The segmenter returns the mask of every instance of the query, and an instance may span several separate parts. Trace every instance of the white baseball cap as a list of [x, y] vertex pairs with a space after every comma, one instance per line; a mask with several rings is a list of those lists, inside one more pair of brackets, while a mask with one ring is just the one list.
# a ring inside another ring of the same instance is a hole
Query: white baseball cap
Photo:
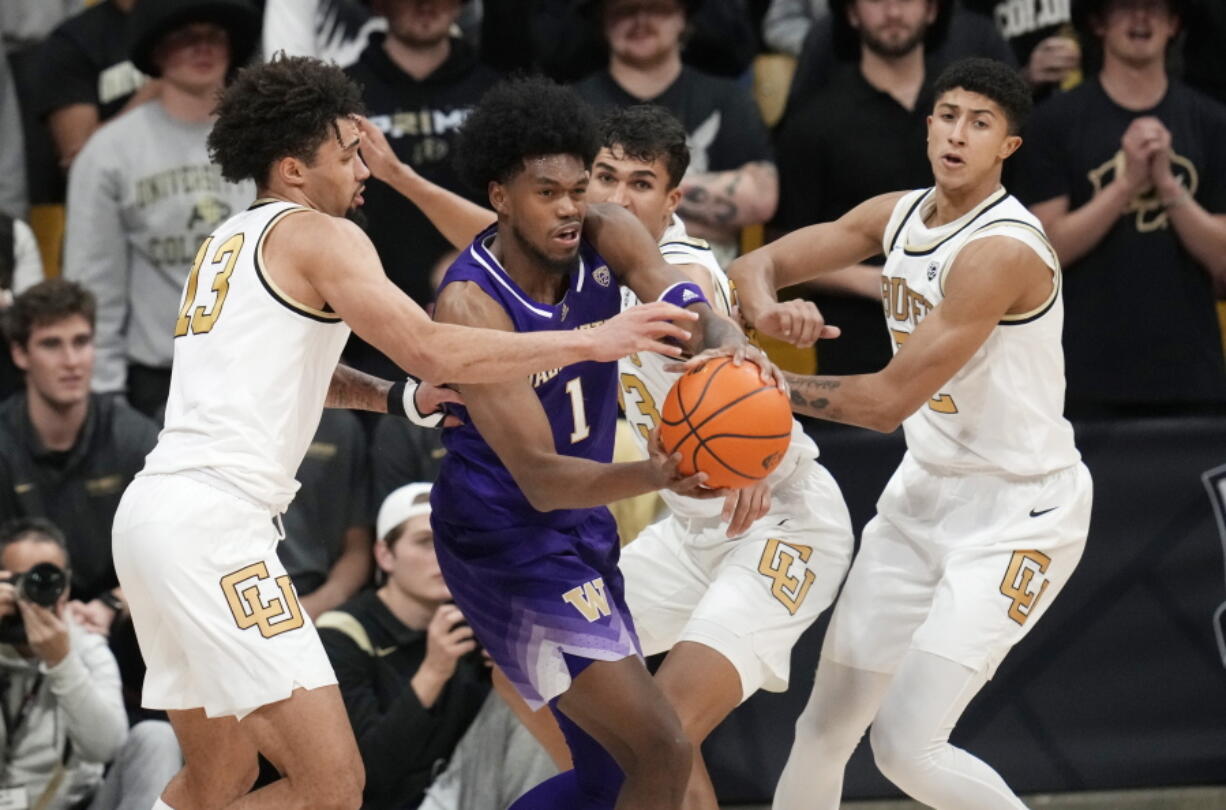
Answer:
[[427, 515], [431, 512], [430, 493], [432, 487], [431, 483], [411, 483], [396, 489], [385, 498], [379, 510], [376, 523], [376, 539], [385, 539], [394, 530], [409, 519], [421, 515]]

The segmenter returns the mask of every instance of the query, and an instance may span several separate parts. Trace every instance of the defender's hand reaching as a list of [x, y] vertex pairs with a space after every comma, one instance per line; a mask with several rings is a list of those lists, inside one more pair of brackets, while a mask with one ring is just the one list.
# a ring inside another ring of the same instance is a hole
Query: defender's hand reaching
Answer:
[[662, 302], [654, 302], [629, 308], [600, 326], [590, 330], [594, 339], [593, 359], [602, 362], [610, 362], [638, 352], [654, 352], [675, 357], [681, 354], [681, 346], [663, 341], [667, 338], [680, 342], [689, 341], [690, 333], [677, 323], [693, 322], [699, 317], [696, 313]]
[[816, 306], [810, 301], [802, 299], [795, 299], [774, 303], [758, 313], [752, 325], [758, 332], [802, 348], [812, 346], [820, 339], [831, 339], [839, 337], [841, 330], [837, 327], [826, 324], [824, 318]]

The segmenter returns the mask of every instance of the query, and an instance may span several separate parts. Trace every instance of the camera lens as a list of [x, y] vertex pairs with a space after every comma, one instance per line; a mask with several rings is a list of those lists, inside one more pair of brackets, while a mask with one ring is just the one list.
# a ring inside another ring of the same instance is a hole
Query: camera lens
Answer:
[[67, 585], [67, 577], [64, 570], [52, 563], [46, 562], [37, 564], [22, 575], [19, 588], [21, 596], [31, 602], [44, 607], [52, 607], [64, 592]]

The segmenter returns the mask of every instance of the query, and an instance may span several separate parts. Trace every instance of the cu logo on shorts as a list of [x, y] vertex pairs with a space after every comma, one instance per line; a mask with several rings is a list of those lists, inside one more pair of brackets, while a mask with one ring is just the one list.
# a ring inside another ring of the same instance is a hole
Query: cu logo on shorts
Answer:
[[285, 575], [275, 578], [275, 585], [279, 590], [280, 595], [265, 599], [261, 594], [261, 588], [271, 581], [266, 563], [260, 561], [221, 577], [220, 585], [238, 627], [242, 630], [258, 627], [263, 637], [268, 638], [302, 627], [304, 623], [303, 615], [289, 576]]
[[[758, 567], [758, 572], [771, 579], [771, 593], [792, 615], [796, 613], [806, 596], [816, 577], [813, 571], [805, 565], [812, 555], [812, 547], [791, 544], [772, 537], [767, 542]], [[800, 576], [795, 576], [791, 573], [794, 566], [798, 564]]]
[[[1048, 586], [1049, 582], [1045, 575], [1051, 560], [1049, 556], [1036, 550], [1015, 551], [1000, 586], [1001, 594], [1013, 600], [1008, 609], [1008, 616], [1020, 625], [1024, 624]], [[1041, 585], [1035, 582], [1036, 577], [1041, 578]]]

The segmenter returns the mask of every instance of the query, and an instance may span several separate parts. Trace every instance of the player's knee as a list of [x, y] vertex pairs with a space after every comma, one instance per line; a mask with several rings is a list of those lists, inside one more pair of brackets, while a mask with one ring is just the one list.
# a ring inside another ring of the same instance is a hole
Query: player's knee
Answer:
[[900, 787], [923, 778], [928, 769], [929, 754], [924, 743], [887, 718], [879, 717], [872, 727], [870, 733], [870, 743], [875, 763], [883, 775]]
[[628, 769], [627, 777], [636, 776], [668, 780], [675, 778], [686, 779], [690, 770], [693, 753], [693, 747], [675, 717], [659, 723], [642, 735], [635, 748], [634, 761]]
[[365, 772], [360, 758], [355, 757], [355, 761], [345, 767], [329, 774], [326, 779], [320, 780], [325, 786], [313, 785], [308, 788], [304, 807], [322, 810], [356, 810], [361, 807], [365, 782]]

